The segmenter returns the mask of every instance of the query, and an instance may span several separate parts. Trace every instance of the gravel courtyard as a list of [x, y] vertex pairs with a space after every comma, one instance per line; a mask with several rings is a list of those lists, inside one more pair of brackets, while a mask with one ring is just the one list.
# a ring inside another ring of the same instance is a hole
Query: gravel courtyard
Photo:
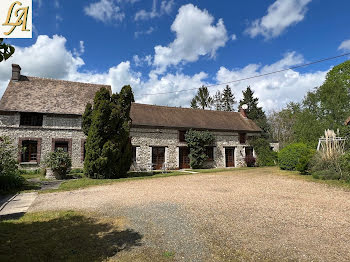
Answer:
[[97, 213], [102, 216], [124, 218], [127, 227], [138, 232], [143, 236], [142, 245], [131, 250], [119, 252], [113, 259], [120, 261], [152, 261], [152, 253], [168, 251], [170, 261], [254, 261], [258, 260], [269, 261], [350, 261], [350, 192], [318, 183], [314, 183], [284, 175], [276, 168], [258, 168], [260, 169], [236, 170], [219, 173], [186, 175], [173, 177], [127, 181], [106, 186], [99, 186], [80, 190], [39, 195], [30, 209], [30, 212], [61, 209], [66, 210], [80, 210]]

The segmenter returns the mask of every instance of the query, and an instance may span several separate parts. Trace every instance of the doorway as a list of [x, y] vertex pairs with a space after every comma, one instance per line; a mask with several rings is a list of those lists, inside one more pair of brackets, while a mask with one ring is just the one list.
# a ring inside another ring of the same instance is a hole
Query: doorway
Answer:
[[235, 148], [225, 148], [225, 153], [226, 167], [235, 167], [235, 159], [234, 154]]
[[187, 147], [180, 147], [179, 150], [179, 168], [182, 169], [190, 168], [190, 163], [189, 152], [189, 148]]

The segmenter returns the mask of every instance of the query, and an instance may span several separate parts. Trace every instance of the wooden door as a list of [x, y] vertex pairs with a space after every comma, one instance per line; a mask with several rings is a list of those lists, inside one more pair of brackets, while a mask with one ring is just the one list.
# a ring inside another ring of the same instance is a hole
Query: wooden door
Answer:
[[189, 152], [189, 148], [187, 147], [180, 147], [179, 150], [179, 168], [181, 169], [190, 168], [190, 163]]
[[225, 151], [226, 167], [234, 167], [235, 165], [234, 150], [236, 149], [232, 148], [226, 148]]
[[162, 167], [165, 161], [165, 147], [152, 147], [152, 161], [153, 167], [155, 170], [159, 170], [163, 168]]

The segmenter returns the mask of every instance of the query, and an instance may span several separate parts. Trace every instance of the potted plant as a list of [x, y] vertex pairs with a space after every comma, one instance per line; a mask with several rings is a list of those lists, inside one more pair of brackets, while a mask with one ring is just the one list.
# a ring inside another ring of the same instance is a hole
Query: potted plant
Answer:
[[72, 165], [70, 155], [61, 148], [59, 148], [53, 152], [50, 152], [47, 156], [45, 163], [46, 167], [48, 170], [47, 174], [49, 174], [51, 168], [53, 176], [57, 179], [65, 179], [67, 174], [70, 170]]

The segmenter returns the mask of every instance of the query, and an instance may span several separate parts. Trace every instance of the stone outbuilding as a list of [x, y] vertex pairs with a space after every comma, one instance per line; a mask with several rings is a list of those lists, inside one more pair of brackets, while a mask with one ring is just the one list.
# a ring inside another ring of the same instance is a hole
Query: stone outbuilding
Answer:
[[[110, 86], [74, 82], [25, 76], [21, 75], [21, 68], [17, 65], [12, 65], [12, 77], [4, 94], [0, 101], [0, 136], [9, 136], [19, 148], [18, 159], [22, 166], [36, 167], [40, 165], [47, 154], [58, 148], [62, 148], [71, 155], [73, 167], [82, 167], [85, 153], [84, 147], [86, 138], [82, 131], [82, 117], [86, 104], [93, 101], [96, 92], [104, 87], [112, 92]], [[238, 112], [228, 112], [149, 105], [133, 103], [131, 110], [132, 127], [131, 134], [134, 161], [133, 168], [139, 170], [168, 168], [169, 169], [180, 169], [189, 168], [189, 152], [185, 140], [185, 134], [188, 129], [207, 130], [214, 134], [215, 142], [206, 149], [208, 157], [206, 167], [237, 167], [245, 165], [245, 156], [254, 154], [254, 150], [248, 143], [250, 136], [260, 136], [261, 130], [253, 121], [247, 118], [244, 111]]]

